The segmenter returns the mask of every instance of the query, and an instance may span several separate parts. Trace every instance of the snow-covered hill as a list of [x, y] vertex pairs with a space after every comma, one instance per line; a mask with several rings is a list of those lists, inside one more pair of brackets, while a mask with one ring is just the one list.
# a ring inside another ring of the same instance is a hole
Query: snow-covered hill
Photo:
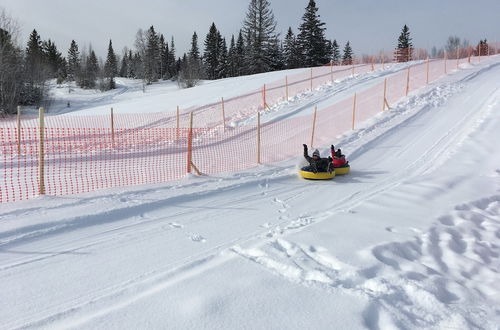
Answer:
[[[107, 329], [168, 328], [250, 329], [273, 328], [302, 329], [474, 328], [497, 329], [500, 322], [500, 243], [500, 155], [497, 142], [500, 136], [500, 56], [469, 65], [411, 94], [359, 128], [340, 137], [338, 144], [347, 154], [353, 169], [350, 175], [323, 182], [304, 181], [295, 174], [302, 157], [271, 165], [264, 165], [242, 173], [194, 177], [164, 184], [112, 189], [61, 198], [49, 197], [2, 205], [0, 216], [0, 288], [2, 292], [0, 315], [2, 330], [21, 327]], [[267, 117], [274, 120], [310, 110], [312, 104], [327, 104], [382, 80], [388, 72], [377, 72], [331, 84], [272, 109]], [[131, 109], [141, 102], [149, 109], [164, 105], [163, 95], [135, 97], [132, 90], [110, 99], [92, 101], [91, 107], [81, 104], [83, 112], [111, 106]], [[227, 91], [243, 82], [229, 79], [213, 83]]]

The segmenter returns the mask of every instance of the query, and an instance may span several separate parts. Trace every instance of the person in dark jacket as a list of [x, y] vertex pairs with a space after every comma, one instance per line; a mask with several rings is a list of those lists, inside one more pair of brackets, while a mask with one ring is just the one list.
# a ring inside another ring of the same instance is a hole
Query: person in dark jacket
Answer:
[[311, 171], [315, 173], [320, 172], [331, 172], [333, 169], [331, 163], [332, 165], [332, 158], [330, 157], [326, 158], [322, 158], [320, 157], [320, 153], [318, 149], [315, 149], [311, 158], [308, 154], [308, 148], [306, 144], [303, 144], [304, 150], [304, 158], [308, 161], [310, 165], [306, 168], [304, 169]]

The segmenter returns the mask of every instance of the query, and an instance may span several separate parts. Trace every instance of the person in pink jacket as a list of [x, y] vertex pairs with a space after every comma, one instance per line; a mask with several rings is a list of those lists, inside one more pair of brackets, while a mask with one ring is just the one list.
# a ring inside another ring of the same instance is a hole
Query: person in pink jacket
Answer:
[[345, 155], [343, 155], [340, 148], [335, 151], [335, 149], [334, 145], [331, 145], [331, 153], [332, 161], [334, 168], [342, 167], [348, 164], [348, 163], [346, 160]]

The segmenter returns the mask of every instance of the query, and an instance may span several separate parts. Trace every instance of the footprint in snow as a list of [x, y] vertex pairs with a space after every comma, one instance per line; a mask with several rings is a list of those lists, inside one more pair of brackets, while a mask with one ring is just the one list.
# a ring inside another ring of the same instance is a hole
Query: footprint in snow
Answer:
[[202, 236], [198, 234], [188, 234], [189, 238], [194, 242], [198, 242], [205, 243], [206, 241], [206, 239]]
[[183, 228], [183, 225], [182, 225], [178, 223], [173, 222], [169, 223], [169, 226], [173, 228]]

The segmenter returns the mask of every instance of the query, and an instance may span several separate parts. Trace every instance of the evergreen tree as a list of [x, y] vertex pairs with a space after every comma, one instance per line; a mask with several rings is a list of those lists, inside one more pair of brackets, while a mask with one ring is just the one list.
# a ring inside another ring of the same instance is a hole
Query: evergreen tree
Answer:
[[27, 45], [25, 59], [25, 76], [27, 83], [24, 87], [23, 93], [26, 104], [36, 105], [40, 104], [43, 98], [44, 94], [45, 81], [48, 77], [45, 62], [41, 39], [36, 30], [33, 30], [29, 38]]
[[411, 41], [409, 28], [408, 28], [406, 24], [405, 24], [400, 35], [398, 39], [398, 44], [395, 53], [395, 60], [398, 62], [404, 62], [411, 61], [412, 59], [413, 50], [413, 46]]
[[128, 52], [126, 48], [125, 48], [121, 62], [119, 72], [119, 76], [122, 77], [128, 77], [128, 76], [129, 68], [128, 70], [129, 65], [129, 61]]
[[0, 110], [0, 114], [7, 113], [15, 113], [17, 104], [27, 104], [23, 98], [23, 87], [25, 84], [25, 78], [23, 74], [23, 62], [22, 51], [15, 43], [12, 37], [12, 32], [16, 32], [9, 29], [12, 19], [5, 14], [5, 12], [0, 12], [0, 26]]
[[33, 30], [29, 38], [26, 50], [25, 61], [25, 65], [27, 74], [29, 79], [34, 79], [35, 75], [39, 74], [38, 70], [40, 70], [43, 63], [43, 59], [42, 42], [36, 30]]
[[160, 61], [159, 38], [155, 31], [152, 25], [147, 32], [146, 43], [146, 49], [144, 61], [144, 77], [148, 85], [158, 80]]
[[130, 69], [131, 73], [131, 77], [137, 79], [142, 79], [142, 60], [140, 55], [139, 52], [135, 52], [133, 55], [131, 62], [132, 64]]
[[265, 72], [270, 69], [272, 60], [270, 47], [274, 39], [276, 38], [275, 31], [277, 23], [271, 9], [269, 0], [250, 0], [243, 27], [243, 31], [246, 39], [246, 62], [247, 72], [251, 74]]
[[333, 61], [333, 44], [331, 40], [326, 40], [326, 45], [325, 45], [327, 57], [329, 62], [332, 63]]
[[245, 55], [245, 49], [243, 35], [241, 30], [240, 29], [238, 36], [238, 38], [236, 42], [235, 54], [234, 58], [235, 66], [235, 76], [239, 76], [243, 75], [245, 71], [244, 67]]
[[309, 0], [309, 4], [305, 9], [306, 11], [302, 18], [302, 22], [299, 28], [299, 32], [297, 39], [303, 58], [304, 65], [308, 67], [323, 65], [329, 62], [327, 50], [327, 42], [324, 35], [325, 30], [324, 25], [326, 24], [320, 21], [320, 15], [317, 14], [318, 9], [314, 0]]
[[91, 88], [95, 88], [96, 84], [96, 80], [98, 76], [99, 72], [99, 67], [98, 60], [94, 51], [94, 50], [90, 49], [90, 53], [86, 62], [87, 80], [87, 86], [85, 87]]
[[341, 58], [340, 49], [338, 44], [336, 40], [333, 40], [332, 45], [332, 60], [334, 65], [339, 65], [340, 63]]
[[300, 67], [302, 64], [302, 56], [299, 49], [296, 38], [290, 26], [285, 37], [283, 49], [283, 60], [286, 68], [291, 69]]
[[189, 87], [193, 87], [196, 83], [201, 77], [201, 61], [199, 49], [198, 44], [198, 37], [195, 31], [192, 37], [191, 48], [187, 57], [187, 70], [189, 70], [189, 75], [185, 76], [191, 81], [188, 83]]
[[228, 69], [227, 67], [228, 65], [228, 60], [227, 58], [228, 52], [225, 38], [220, 37], [222, 36], [218, 32], [218, 37], [219, 41], [219, 45], [217, 65], [217, 79], [226, 78]]
[[275, 71], [284, 69], [283, 47], [278, 37], [276, 35], [272, 40], [269, 45], [269, 53], [271, 61], [270, 62], [270, 69], [271, 71]]
[[68, 80], [70, 81], [74, 81], [80, 70], [80, 54], [79, 52], [77, 43], [73, 40], [72, 41], [69, 50], [68, 49], [67, 70]]
[[59, 75], [61, 67], [63, 63], [63, 58], [61, 53], [57, 49], [56, 45], [50, 39], [42, 42], [42, 50], [44, 58], [44, 62], [45, 62], [49, 71], [49, 76], [52, 78], [57, 78]]
[[116, 77], [117, 73], [117, 60], [112, 45], [112, 41], [110, 40], [108, 48], [108, 52], [106, 61], [104, 67], [104, 75], [107, 81], [107, 84], [106, 89], [115, 89], [116, 87], [114, 79]]
[[159, 42], [160, 62], [160, 72], [159, 76], [161, 79], [165, 79], [168, 74], [167, 75], [168, 69], [168, 43], [166, 42], [163, 34], [160, 34]]
[[200, 58], [200, 54], [198, 44], [198, 37], [196, 33], [197, 32], [194, 32], [192, 37], [191, 48], [189, 54], [190, 58], [194, 60], [199, 60]]
[[169, 51], [169, 73], [171, 78], [172, 78], [176, 77], [180, 68], [180, 58], [177, 62], [175, 53], [176, 53], [174, 38], [172, 35], [171, 42], [171, 43]]
[[237, 73], [236, 58], [236, 46], [235, 42], [234, 35], [232, 35], [228, 52], [228, 65], [227, 63], [228, 71], [228, 77], [235, 77]]
[[342, 64], [345, 65], [349, 65], [353, 64], [353, 54], [351, 46], [349, 41], [347, 41], [347, 42], [344, 49], [344, 53], [342, 59]]
[[203, 59], [207, 78], [211, 80], [217, 79], [218, 75], [219, 59], [220, 59], [219, 52], [221, 48], [221, 42], [222, 44], [221, 36], [219, 32], [216, 27], [215, 23], [212, 23], [209, 30], [204, 43], [205, 47]]

